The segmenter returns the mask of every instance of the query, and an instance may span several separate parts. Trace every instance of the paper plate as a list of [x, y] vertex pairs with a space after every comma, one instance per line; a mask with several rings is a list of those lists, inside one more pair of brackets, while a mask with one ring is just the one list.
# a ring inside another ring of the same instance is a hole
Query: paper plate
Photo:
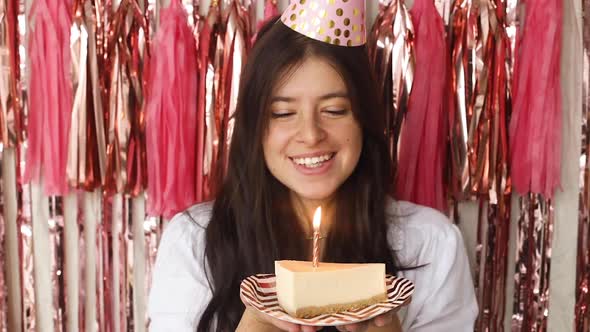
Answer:
[[273, 317], [281, 320], [303, 325], [320, 326], [335, 326], [361, 322], [367, 320], [388, 312], [405, 304], [410, 298], [414, 290], [414, 286], [412, 282], [407, 279], [386, 275], [387, 295], [387, 301], [378, 303], [359, 310], [354, 310], [346, 311], [334, 314], [327, 314], [305, 319], [292, 317], [279, 306], [276, 295], [274, 274], [260, 274], [249, 277], [242, 281], [240, 288], [241, 297], [245, 304]]

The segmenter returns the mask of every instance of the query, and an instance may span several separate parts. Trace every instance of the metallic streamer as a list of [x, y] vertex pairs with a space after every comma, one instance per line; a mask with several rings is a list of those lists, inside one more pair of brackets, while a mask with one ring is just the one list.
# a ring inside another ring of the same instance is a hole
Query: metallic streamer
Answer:
[[[97, 39], [99, 34], [99, 24], [96, 15], [96, 10], [91, 6], [90, 2], [86, 2], [85, 9], [85, 15], [89, 36], [89, 49], [88, 53], [93, 105], [92, 103], [94, 125], [89, 128], [90, 133], [89, 138], [91, 141], [96, 142], [96, 152], [89, 154], [98, 160], [88, 162], [88, 171], [92, 170], [96, 172], [96, 164], [98, 164], [98, 172], [92, 179], [99, 178], [97, 186], [105, 181], [106, 173], [106, 143], [105, 116], [103, 107], [104, 103], [104, 99], [102, 90], [101, 79], [98, 67], [99, 65], [100, 46]], [[91, 190], [86, 182], [85, 190]]]
[[115, 219], [114, 208], [117, 204], [117, 201], [122, 195], [117, 193], [113, 195], [107, 194], [103, 194], [102, 198], [103, 202], [102, 209], [102, 214], [98, 220], [97, 230], [96, 255], [96, 259], [95, 264], [97, 265], [96, 292], [97, 326], [99, 331], [113, 331], [115, 322], [115, 289], [114, 275], [118, 268], [113, 264], [116, 253], [113, 252], [113, 225], [117, 223]]
[[199, 70], [199, 87], [197, 103], [197, 112], [198, 126], [197, 151], [196, 201], [201, 202], [211, 199], [213, 195], [216, 164], [218, 153], [219, 137], [221, 129], [217, 124], [215, 110], [220, 108], [217, 93], [220, 88], [219, 81], [221, 64], [223, 52], [223, 38], [221, 30], [221, 21], [220, 6], [217, 0], [213, 0], [211, 4], [200, 35], [198, 64]]
[[[480, 289], [479, 295], [480, 313], [477, 330], [503, 331], [503, 325], [505, 306], [505, 295], [503, 291], [496, 291], [506, 287], [507, 255], [509, 232], [511, 190], [509, 186], [509, 176], [504, 172], [503, 175], [490, 190], [499, 193], [495, 202], [488, 197], [480, 197], [480, 210], [478, 222], [476, 253], [476, 289]], [[481, 278], [482, 285], [478, 285]]]
[[5, 277], [6, 293], [4, 293], [7, 306], [5, 313], [6, 315], [6, 329], [13, 331], [22, 331], [22, 315], [21, 270], [19, 267], [20, 252], [19, 209], [19, 192], [17, 180], [18, 177], [16, 161], [17, 155], [15, 148], [2, 148], [1, 153], [2, 191], [2, 216], [4, 228], [4, 235], [2, 239], [4, 243], [2, 247], [6, 265], [11, 268], [2, 271]]
[[513, 45], [515, 55], [513, 81], [511, 90], [514, 97], [510, 128], [511, 149], [510, 153], [513, 184], [520, 192], [531, 191], [521, 201], [521, 215], [518, 226], [514, 308], [512, 318], [512, 330], [529, 331], [545, 331], [547, 327], [549, 292], [549, 277], [553, 220], [551, 198], [560, 181], [561, 117], [560, 67], [559, 63], [560, 55], [562, 15], [563, 8], [561, 1], [549, 0], [545, 1], [522, 1], [524, 7], [516, 8], [514, 2], [508, 5], [508, 18], [511, 19], [517, 9], [524, 12], [522, 28], [514, 30], [515, 40]]
[[[128, 331], [133, 317], [129, 309], [133, 303], [128, 299], [126, 256], [127, 243], [121, 233], [125, 220], [123, 197], [122, 191], [134, 195], [142, 195], [146, 183], [145, 156], [144, 118], [143, 114], [144, 64], [147, 53], [149, 31], [148, 16], [144, 14], [139, 2], [134, 0], [102, 1], [102, 5], [97, 3], [96, 48], [98, 56], [97, 67], [102, 67], [104, 75], [98, 76], [95, 92], [100, 90], [103, 97], [108, 124], [107, 163], [103, 182], [106, 192], [103, 201], [103, 215], [93, 232], [97, 235], [87, 244], [95, 254], [88, 262], [96, 266], [96, 277], [89, 281], [90, 285], [95, 281], [96, 287], [88, 290], [96, 292], [91, 295], [94, 299], [86, 309], [94, 312], [87, 316], [94, 320], [86, 323], [86, 327], [93, 330]], [[100, 200], [90, 197], [92, 208], [100, 204]]]
[[112, 325], [107, 327], [109, 330], [117, 332], [128, 330], [127, 323], [126, 302], [127, 304], [126, 287], [126, 245], [123, 235], [125, 233], [126, 223], [125, 205], [127, 200], [120, 194], [116, 194], [112, 199], [112, 212], [110, 221], [110, 229], [106, 231], [109, 235], [110, 244], [107, 249], [111, 254], [109, 258], [108, 264], [110, 268], [111, 274], [106, 276], [112, 288], [112, 292], [107, 293], [107, 297], [112, 296], [111, 303], [112, 307], [109, 313], [112, 314], [111, 321]]
[[[449, 137], [450, 141], [451, 171], [450, 189], [455, 201], [469, 198], [479, 191], [478, 185], [481, 181], [484, 159], [480, 158], [482, 150], [478, 150], [473, 145], [475, 140], [479, 138], [478, 131], [479, 116], [484, 95], [477, 99], [476, 80], [480, 75], [484, 63], [481, 54], [482, 44], [477, 39], [477, 23], [478, 14], [477, 7], [473, 5], [472, 0], [456, 0], [452, 10], [449, 36], [451, 52], [451, 67], [450, 82], [452, 95], [449, 99], [450, 103], [449, 121], [450, 125]], [[475, 110], [475, 101], [480, 102]], [[480, 178], [475, 174], [480, 170]], [[485, 147], [485, 143], [479, 146]]]
[[19, 30], [18, 26], [19, 12], [19, 2], [10, 0], [2, 0], [0, 3], [0, 67], [2, 70], [0, 76], [0, 131], [1, 143], [7, 147], [16, 147], [23, 139], [23, 117], [22, 96], [20, 84], [20, 73]]
[[[510, 218], [511, 187], [509, 178], [507, 124], [510, 115], [509, 70], [506, 64], [509, 60], [510, 53], [510, 43], [505, 28], [505, 6], [501, 0], [495, 0], [488, 3], [463, 7], [456, 7], [452, 17], [454, 32], [463, 29], [471, 31], [475, 45], [474, 54], [479, 62], [471, 69], [475, 70], [473, 95], [470, 100], [453, 99], [466, 104], [455, 108], [455, 113], [468, 120], [467, 133], [462, 133], [468, 138], [464, 146], [453, 146], [453, 152], [459, 152], [466, 147], [471, 156], [467, 157], [468, 167], [467, 178], [470, 184], [468, 191], [455, 197], [465, 196], [479, 199], [475, 273], [475, 287], [479, 298], [480, 310], [476, 329], [480, 331], [503, 331], [503, 323], [505, 308], [505, 292], [493, 291], [506, 288], [507, 258]], [[464, 34], [462, 39], [454, 39], [453, 50], [470, 49]], [[471, 27], [464, 18], [471, 15], [477, 20]], [[463, 72], [455, 72], [455, 79], [465, 77]], [[454, 95], [463, 95], [465, 90], [456, 89]], [[461, 123], [455, 122], [452, 128], [456, 129]], [[460, 179], [455, 179], [456, 184], [461, 183]], [[464, 117], [463, 111], [468, 111]]]
[[[22, 280], [22, 287], [21, 291], [23, 303], [22, 318], [24, 332], [30, 332], [37, 331], [37, 322], [35, 316], [35, 302], [33, 270], [33, 258], [32, 235], [32, 229], [30, 213], [28, 212], [21, 216], [19, 221], [20, 245], [22, 251], [19, 262]], [[29, 188], [23, 191], [23, 206], [22, 211], [30, 211], [30, 203]]]
[[590, 330], [590, 157], [589, 153], [590, 149], [590, 15], [590, 0], [583, 0], [582, 4], [584, 16], [583, 29], [583, 48], [582, 91], [583, 95], [582, 100], [582, 147], [580, 159], [580, 181], [577, 255], [576, 300], [574, 330], [577, 332], [582, 332]]
[[121, 225], [119, 236], [120, 246], [119, 253], [121, 261], [119, 273], [119, 277], [120, 297], [119, 301], [120, 305], [119, 311], [120, 315], [119, 331], [134, 331], [133, 325], [134, 321], [134, 313], [133, 308], [134, 304], [133, 291], [133, 239], [130, 234], [132, 226], [131, 211], [130, 207], [131, 199], [127, 196], [123, 202], [122, 210]]
[[49, 211], [49, 219], [47, 220], [49, 233], [50, 264], [51, 284], [52, 289], [53, 309], [54, 310], [53, 317], [55, 331], [66, 331], [66, 324], [65, 315], [67, 314], [66, 307], [66, 300], [64, 274], [65, 269], [64, 260], [65, 255], [64, 246], [64, 230], [63, 199], [54, 196], [50, 198]]
[[550, 201], [537, 194], [529, 194], [519, 199], [520, 211], [517, 236], [517, 250], [515, 279], [514, 308], [512, 319], [512, 331], [546, 331], [547, 323], [549, 296], [549, 278], [551, 255], [551, 243], [554, 219], [553, 208]]
[[148, 55], [147, 40], [149, 32], [145, 15], [141, 10], [136, 0], [130, 4], [130, 13], [133, 17], [133, 23], [128, 23], [130, 26], [128, 35], [130, 55], [130, 63], [129, 67], [130, 73], [132, 92], [130, 100], [131, 132], [129, 151], [128, 164], [129, 183], [127, 185], [127, 192], [135, 197], [142, 194], [147, 185], [146, 145], [145, 128], [144, 93], [146, 81], [142, 71]]
[[196, 43], [198, 44], [196, 46], [198, 50], [199, 34], [202, 26], [203, 20], [203, 18], [200, 13], [200, 0], [192, 0], [192, 25]]
[[[93, 15], [96, 25], [95, 29], [96, 33], [96, 45], [97, 61], [98, 67], [103, 69], [105, 71], [110, 68], [108, 63], [112, 60], [107, 56], [107, 41], [108, 23], [106, 15], [107, 11], [107, 7], [106, 0], [94, 0], [94, 11]], [[108, 81], [109, 77], [105, 75], [100, 75], [100, 87], [101, 99], [105, 101], [105, 105], [108, 98]]]
[[508, 59], [507, 65], [509, 74], [510, 75], [508, 81], [509, 85], [509, 89], [512, 95], [512, 83], [514, 67], [514, 61], [516, 54], [516, 41], [517, 33], [520, 29], [521, 21], [522, 20], [521, 15], [522, 14], [520, 9], [524, 6], [520, 5], [523, 0], [505, 0], [504, 4], [506, 8], [506, 19], [505, 17], [506, 25], [506, 32], [508, 37], [510, 41], [511, 55]]
[[436, 7], [439, 14], [443, 20], [445, 26], [448, 26], [450, 22], [450, 17], [452, 6], [453, 0], [434, 0], [435, 7]]
[[87, 147], [93, 145], [93, 141], [88, 141], [86, 133], [87, 129], [87, 106], [89, 98], [87, 93], [88, 89], [88, 62], [89, 58], [88, 51], [88, 43], [89, 41], [87, 28], [84, 19], [84, 9], [80, 0], [77, 0], [74, 4], [74, 10], [73, 24], [71, 30], [70, 46], [72, 57], [72, 83], [74, 91], [73, 109], [71, 115], [71, 123], [68, 146], [68, 157], [66, 169], [66, 175], [71, 186], [76, 187], [86, 182], [86, 153]]
[[[136, 322], [140, 322], [141, 320], [136, 320], [136, 316], [138, 313], [136, 309], [137, 304], [136, 293], [140, 293], [144, 290], [138, 289], [135, 278], [135, 273], [141, 273], [136, 269], [135, 260], [135, 246], [133, 232], [133, 205], [136, 201], [129, 198], [125, 200], [124, 213], [124, 219], [122, 235], [122, 241], [124, 245], [125, 264], [124, 277], [122, 285], [125, 297], [124, 300], [125, 306], [123, 311], [125, 319], [125, 329], [121, 331], [138, 331], [142, 330], [140, 326], [136, 326]], [[141, 212], [145, 215], [145, 210]], [[144, 317], [139, 317], [143, 320]], [[137, 240], [142, 240], [141, 238]]]
[[212, 89], [207, 90], [212, 92], [212, 96], [206, 96], [213, 102], [206, 101], [210, 108], [206, 114], [207, 118], [207, 131], [211, 130], [212, 134], [211, 141], [207, 143], [210, 148], [210, 153], [205, 152], [210, 158], [208, 174], [205, 178], [206, 184], [206, 196], [210, 199], [215, 195], [216, 189], [216, 185], [221, 178], [220, 163], [222, 159], [223, 135], [223, 113], [225, 109], [224, 100], [224, 88], [222, 80], [224, 59], [225, 39], [224, 23], [221, 8], [221, 2], [217, 7], [219, 11], [219, 29], [212, 50], [215, 52], [209, 55], [214, 66], [208, 70], [207, 76], [212, 73], [213, 77], [207, 79], [207, 84], [211, 84]]
[[109, 112], [107, 155], [107, 161], [106, 178], [104, 184], [107, 190], [118, 192], [122, 192], [127, 181], [125, 172], [127, 156], [126, 150], [130, 128], [129, 118], [125, 112], [124, 106], [127, 104], [127, 99], [129, 90], [128, 81], [123, 78], [124, 73], [119, 56], [120, 52], [118, 48], [112, 51], [113, 60], [109, 104]]
[[[24, 211], [31, 211], [22, 209], [28, 203], [21, 179], [23, 164], [21, 158], [24, 146], [20, 144], [12, 148], [3, 147], [2, 166], [3, 164], [2, 174], [5, 193], [11, 193], [3, 197], [3, 202], [6, 209], [5, 221], [11, 224], [12, 245], [11, 252], [13, 260], [11, 265], [13, 269], [10, 282], [13, 288], [7, 293], [12, 296], [9, 300], [8, 323], [7, 327], [16, 331], [25, 331], [25, 286], [24, 277], [25, 265], [24, 235], [21, 231], [23, 222]], [[26, 38], [25, 0], [18, 0], [16, 4], [17, 17], [15, 21], [17, 32], [15, 51], [11, 54], [18, 55], [15, 65], [17, 78], [20, 78], [20, 69], [24, 71], [28, 68], [27, 60], [21, 50], [25, 50]], [[23, 91], [25, 85], [18, 84], [15, 94], [21, 97], [18, 109], [23, 110], [27, 103]], [[23, 123], [24, 110], [16, 118], [17, 143], [24, 135], [18, 122]], [[8, 1], [8, 5], [13, 6], [15, 1]]]
[[128, 220], [126, 211], [127, 199], [120, 193], [116, 194], [105, 196], [103, 209], [104, 213], [100, 227], [98, 248], [100, 255], [97, 259], [101, 267], [98, 272], [102, 274], [97, 297], [100, 305], [99, 311], [100, 325], [109, 331], [129, 331], [129, 319], [133, 318], [128, 310], [132, 302], [128, 302], [127, 273], [127, 244], [125, 240], [126, 225]]
[[145, 187], [146, 181], [144, 117], [142, 108], [143, 98], [143, 79], [141, 75], [145, 42], [146, 21], [136, 0], [122, 0], [108, 25], [107, 55], [113, 60], [110, 67], [108, 102], [108, 133], [106, 177], [104, 185], [107, 192], [121, 192], [125, 190], [133, 195], [138, 195]]
[[[84, 192], [76, 196], [77, 202], [76, 216], [77, 216], [75, 224], [78, 229], [76, 233], [77, 237], [77, 260], [78, 258], [76, 275], [78, 276], [77, 284], [78, 288], [77, 309], [77, 326], [80, 331], [86, 331], [87, 297], [87, 287], [88, 289], [86, 271], [88, 251], [88, 247], [86, 241], [89, 231], [86, 227], [87, 222], [85, 210], [86, 206], [86, 197], [92, 194]], [[72, 228], [68, 229], [72, 222], [66, 220], [66, 232], [71, 232]], [[71, 305], [74, 306], [75, 302]], [[73, 317], [72, 320], [76, 321]]]
[[113, 216], [113, 201], [120, 194], [110, 195], [103, 195], [102, 215], [99, 220], [97, 239], [96, 245], [97, 251], [96, 263], [98, 267], [97, 272], [97, 288], [96, 292], [97, 304], [98, 331], [102, 331], [113, 330], [114, 319], [113, 315], [114, 311], [113, 296], [114, 291], [113, 286], [112, 242]]
[[[86, 227], [86, 214], [84, 213], [86, 196], [90, 193], [82, 193], [76, 197], [78, 199], [76, 212], [78, 217], [76, 221], [78, 240], [77, 246], [78, 256], [77, 254], [78, 261], [76, 274], [78, 277], [77, 284], [78, 282], [78, 296], [77, 300], [78, 304], [77, 317], [77, 324], [80, 331], [86, 331], [86, 314], [87, 310], [86, 306], [87, 296], [87, 288], [86, 263], [88, 252], [88, 247], [86, 243], [87, 235], [88, 231]], [[68, 230], [69, 224], [67, 221], [66, 226], [66, 233]]]
[[377, 79], [379, 89], [386, 112], [386, 134], [389, 140], [390, 155], [397, 161], [398, 151], [398, 144], [409, 95], [412, 90], [415, 61], [415, 57], [413, 49], [414, 35], [413, 25], [408, 12], [402, 0], [381, 0], [380, 5], [380, 10], [369, 37], [368, 46], [371, 59]]
[[[158, 0], [144, 0], [144, 7], [147, 20], [148, 20], [149, 32], [148, 37], [149, 35], [148, 41], [152, 39], [156, 30], [157, 24], [160, 22], [158, 21], [159, 7]], [[196, 0], [194, 1], [200, 1]]]
[[225, 173], [234, 124], [234, 114], [236, 109], [240, 78], [242, 69], [249, 47], [250, 36], [248, 35], [250, 28], [250, 21], [248, 15], [249, 9], [243, 6], [239, 0], [225, 0], [224, 12], [224, 41], [222, 71], [220, 82], [220, 88], [218, 97], [221, 101], [220, 107], [216, 110], [218, 125], [220, 130], [218, 164], [217, 168], [219, 180]]
[[[122, 238], [125, 248], [125, 274], [124, 279], [125, 283], [123, 284], [125, 299], [124, 315], [126, 322], [125, 331], [142, 331], [141, 326], [136, 326], [137, 323], [140, 323], [136, 316], [138, 314], [137, 307], [138, 303], [137, 295], [144, 291], [139, 289], [138, 290], [135, 273], [144, 273], [137, 268], [135, 258], [135, 252], [136, 248], [133, 231], [134, 224], [133, 211], [135, 200], [126, 199], [124, 209], [125, 220], [124, 227], [122, 234]], [[145, 211], [141, 212], [145, 215]]]
[[507, 122], [510, 117], [511, 105], [512, 49], [510, 36], [511, 22], [506, 18], [507, 6], [514, 5], [515, 1], [495, 0], [489, 1], [455, 0], [450, 19], [449, 34], [451, 57], [451, 78], [450, 119], [451, 175], [449, 188], [455, 201], [455, 212], [452, 218], [458, 223], [460, 218], [457, 207], [460, 200], [479, 200], [479, 207], [475, 253], [475, 286], [481, 311], [475, 329], [481, 331], [504, 331], [505, 294], [498, 289], [506, 289], [507, 257], [510, 222], [511, 181], [509, 176]]
[[100, 80], [98, 68], [97, 28], [96, 11], [89, 0], [77, 0], [74, 4], [74, 14], [71, 43], [73, 63], [73, 71], [74, 101], [70, 134], [67, 173], [69, 185], [91, 191], [98, 187], [104, 178], [106, 159], [104, 116]]
[[[139, 195], [132, 200], [132, 210], [130, 219], [133, 225], [130, 237], [134, 240], [133, 245], [135, 255], [132, 261], [134, 265], [133, 269], [131, 273], [133, 282], [132, 292], [133, 300], [133, 327], [135, 331], [143, 332], [148, 330], [147, 306], [147, 299], [150, 287], [150, 276], [147, 271], [147, 264], [149, 264], [149, 252], [150, 248], [146, 246], [146, 239], [144, 231], [144, 225], [146, 217], [146, 200], [145, 195]], [[152, 31], [151, 20], [153, 16], [153, 6], [149, 6], [149, 0], [141, 0], [140, 5], [146, 20], [146, 44], [145, 49], [147, 54], [144, 60], [144, 86], [147, 86], [147, 73], [149, 69], [147, 65], [152, 43]], [[196, 42], [198, 47], [199, 33], [203, 18], [200, 15], [200, 0], [193, 0], [193, 11], [194, 33]]]
[[[245, 28], [244, 33], [249, 37], [247, 45], [249, 50], [252, 44], [253, 38], [258, 30], [257, 25], [258, 20], [257, 17], [257, 6], [259, 1], [253, 0], [241, 0], [236, 3], [241, 6], [243, 14], [242, 17], [246, 25]], [[265, 12], [267, 11], [265, 7]]]

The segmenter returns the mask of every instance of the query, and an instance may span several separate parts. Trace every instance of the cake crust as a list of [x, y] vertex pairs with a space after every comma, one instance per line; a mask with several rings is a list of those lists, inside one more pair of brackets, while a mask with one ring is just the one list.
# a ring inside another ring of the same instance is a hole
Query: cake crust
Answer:
[[384, 294], [379, 294], [379, 295], [372, 297], [368, 299], [357, 301], [350, 303], [339, 304], [323, 306], [317, 307], [319, 306], [306, 307], [298, 309], [295, 313], [289, 313], [293, 315], [298, 318], [312, 318], [324, 314], [330, 314], [337, 313], [349, 310], [359, 310], [374, 304], [386, 301], [388, 297]]

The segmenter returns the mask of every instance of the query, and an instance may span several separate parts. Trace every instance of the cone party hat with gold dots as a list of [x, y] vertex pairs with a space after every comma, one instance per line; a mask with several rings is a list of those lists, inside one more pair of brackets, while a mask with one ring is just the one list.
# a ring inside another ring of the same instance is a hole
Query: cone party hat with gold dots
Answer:
[[310, 38], [334, 45], [345, 46], [360, 46], [366, 43], [365, 13], [366, 7], [365, 0], [292, 0], [289, 6], [282, 15], [281, 20], [288, 27]]

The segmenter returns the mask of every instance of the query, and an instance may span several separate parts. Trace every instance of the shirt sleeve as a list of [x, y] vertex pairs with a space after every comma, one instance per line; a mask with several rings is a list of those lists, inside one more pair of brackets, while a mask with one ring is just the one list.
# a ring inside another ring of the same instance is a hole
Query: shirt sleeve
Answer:
[[149, 331], [154, 332], [173, 331], [178, 332], [194, 332], [202, 314], [211, 298], [211, 291], [207, 281], [203, 266], [204, 258], [204, 228], [199, 225], [186, 214], [180, 214], [171, 220], [165, 229], [160, 243], [152, 276], [152, 283], [148, 303]]
[[406, 315], [403, 321], [403, 330], [410, 332], [440, 331], [471, 332], [474, 328], [474, 323], [478, 313], [478, 309], [466, 251], [460, 231], [456, 226], [451, 224], [446, 217], [437, 213], [428, 212], [429, 221], [420, 225], [418, 231], [409, 232], [409, 238], [405, 239], [407, 244], [413, 244], [413, 252], [419, 257], [414, 262], [418, 268], [402, 273], [402, 275], [414, 281], [416, 288], [411, 302], [406, 310]]

